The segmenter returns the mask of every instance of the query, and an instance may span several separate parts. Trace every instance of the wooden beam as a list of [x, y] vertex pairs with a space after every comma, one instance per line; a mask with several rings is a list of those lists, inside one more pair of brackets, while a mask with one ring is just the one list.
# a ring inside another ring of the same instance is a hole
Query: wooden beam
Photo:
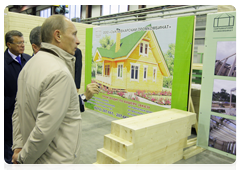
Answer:
[[[97, 151], [97, 163], [106, 164], [124, 164], [165, 163], [173, 163], [183, 158], [183, 150], [187, 144], [187, 137], [191, 135], [191, 126], [195, 123], [197, 114], [193, 113], [175, 109], [169, 109], [161, 111], [147, 114], [120, 120], [112, 121], [111, 128], [111, 134], [104, 135], [104, 147]], [[192, 139], [191, 142], [195, 142]]]
[[200, 153], [206, 149], [203, 149], [203, 148], [196, 146], [194, 146], [188, 149], [183, 152], [183, 159], [187, 159], [191, 157]]

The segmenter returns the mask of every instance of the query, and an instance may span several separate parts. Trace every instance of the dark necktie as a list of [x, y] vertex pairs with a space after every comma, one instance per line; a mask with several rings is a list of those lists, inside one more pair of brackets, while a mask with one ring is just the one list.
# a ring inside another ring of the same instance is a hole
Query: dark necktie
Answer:
[[21, 59], [18, 55], [16, 58], [18, 61], [21, 66]]

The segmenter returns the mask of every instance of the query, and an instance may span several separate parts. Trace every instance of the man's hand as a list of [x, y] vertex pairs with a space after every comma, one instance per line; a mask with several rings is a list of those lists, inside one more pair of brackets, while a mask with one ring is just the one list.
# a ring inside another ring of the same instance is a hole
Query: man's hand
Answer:
[[89, 85], [88, 83], [85, 94], [87, 100], [90, 100], [94, 94], [98, 94], [99, 92], [98, 84], [96, 83], [90, 83]]
[[19, 148], [17, 149], [15, 149], [12, 157], [12, 163], [14, 164], [18, 164], [18, 162], [17, 161], [19, 152], [23, 149]]

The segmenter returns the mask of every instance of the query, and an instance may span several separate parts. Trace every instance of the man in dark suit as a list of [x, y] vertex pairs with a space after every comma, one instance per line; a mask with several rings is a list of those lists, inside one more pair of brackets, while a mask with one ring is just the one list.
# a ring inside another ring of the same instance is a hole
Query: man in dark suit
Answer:
[[41, 26], [36, 26], [38, 27], [33, 28], [30, 33], [29, 38], [33, 51], [34, 55], [33, 53], [34, 56], [40, 49], [41, 45], [41, 39], [40, 35], [41, 31]]
[[78, 93], [80, 88], [81, 83], [81, 79], [82, 67], [82, 54], [80, 49], [78, 47], [75, 52], [75, 55], [74, 56], [76, 57], [75, 66], [75, 82], [77, 90]]
[[13, 153], [11, 148], [12, 146], [12, 116], [14, 109], [15, 99], [17, 91], [17, 80], [19, 73], [20, 72], [22, 68], [31, 57], [30, 55], [26, 54], [23, 53], [25, 48], [23, 34], [17, 30], [13, 30], [8, 32], [5, 35], [5, 43], [7, 47], [7, 48], [4, 53], [4, 158], [7, 163], [11, 163]]

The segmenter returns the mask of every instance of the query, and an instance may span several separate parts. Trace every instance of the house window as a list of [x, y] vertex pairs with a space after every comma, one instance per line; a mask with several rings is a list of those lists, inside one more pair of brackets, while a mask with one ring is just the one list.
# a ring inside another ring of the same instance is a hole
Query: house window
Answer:
[[143, 43], [140, 43], [140, 54], [143, 53]]
[[131, 64], [131, 80], [133, 80], [138, 81], [139, 79], [139, 65], [137, 64]]
[[110, 75], [110, 65], [105, 65], [105, 77], [109, 77]]
[[146, 66], [144, 66], [143, 75], [143, 80], [147, 80], [147, 71], [148, 67]]
[[148, 48], [149, 44], [147, 42], [143, 42], [141, 43], [140, 44], [139, 51], [140, 55], [147, 56], [148, 54]]
[[117, 70], [118, 74], [118, 78], [122, 78], [123, 70], [123, 64], [119, 64], [118, 67], [118, 72]]
[[145, 44], [145, 54], [149, 53], [148, 52], [148, 44]]
[[156, 76], [157, 72], [157, 68], [155, 66], [153, 69], [153, 81], [156, 81], [157, 74]]

